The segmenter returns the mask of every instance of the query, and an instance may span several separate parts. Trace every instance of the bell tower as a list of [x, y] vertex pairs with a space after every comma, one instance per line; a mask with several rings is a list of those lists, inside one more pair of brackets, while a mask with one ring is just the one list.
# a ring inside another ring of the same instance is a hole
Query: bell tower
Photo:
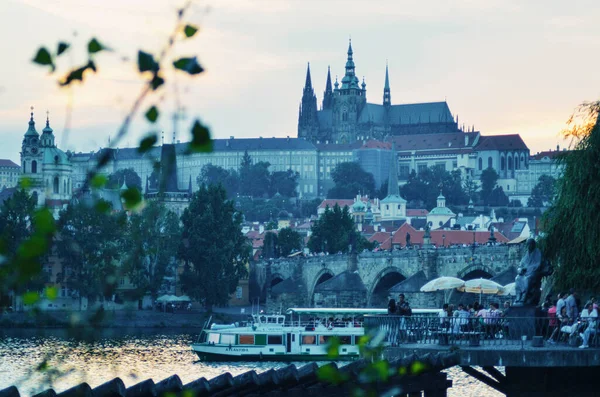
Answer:
[[34, 117], [33, 106], [32, 106], [27, 130], [23, 137], [21, 153], [21, 181], [26, 181], [25, 186], [29, 189], [31, 194], [37, 195], [39, 204], [42, 197], [40, 197], [43, 181], [42, 167], [43, 153], [41, 146], [39, 133], [36, 131]]

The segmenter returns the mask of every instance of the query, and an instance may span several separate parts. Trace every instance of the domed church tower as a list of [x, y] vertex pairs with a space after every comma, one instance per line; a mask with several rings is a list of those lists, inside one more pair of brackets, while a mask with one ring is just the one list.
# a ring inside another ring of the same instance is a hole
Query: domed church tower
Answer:
[[36, 131], [34, 118], [33, 107], [31, 107], [29, 126], [25, 134], [22, 142], [21, 157], [21, 178], [25, 186], [29, 189], [31, 193], [37, 196], [37, 200], [38, 205], [44, 204], [43, 195], [43, 184], [42, 165], [43, 153], [40, 146], [39, 133]]

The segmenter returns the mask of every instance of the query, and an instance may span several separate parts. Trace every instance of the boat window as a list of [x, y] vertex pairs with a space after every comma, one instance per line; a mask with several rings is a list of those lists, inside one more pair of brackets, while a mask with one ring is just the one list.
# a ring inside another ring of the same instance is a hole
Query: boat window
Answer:
[[256, 334], [255, 337], [255, 345], [266, 345], [267, 339], [267, 335], [265, 334]]
[[211, 343], [219, 343], [219, 336], [221, 336], [217, 333], [209, 333], [208, 336], [208, 342]]
[[249, 335], [239, 335], [239, 344], [242, 345], [254, 345], [255, 338], [253, 334]]
[[277, 319], [277, 323], [279, 324], [283, 324], [284, 322], [285, 317], [280, 317]]
[[220, 343], [223, 344], [234, 344], [235, 342], [235, 335], [229, 334], [221, 334], [221, 339]]
[[339, 341], [339, 343], [345, 345], [351, 345], [352, 343], [352, 339], [351, 335], [340, 335], [339, 337], [338, 335]]
[[268, 335], [267, 337], [267, 341], [269, 345], [279, 345], [283, 344], [283, 336], [281, 335]]
[[259, 318], [259, 322], [262, 323], [266, 323], [266, 317], [264, 316], [260, 316]]
[[268, 317], [267, 319], [268, 323], [274, 323], [276, 322], [276, 318], [274, 317]]
[[311, 344], [316, 344], [316, 336], [314, 335], [303, 335], [302, 338], [302, 344], [313, 345]]

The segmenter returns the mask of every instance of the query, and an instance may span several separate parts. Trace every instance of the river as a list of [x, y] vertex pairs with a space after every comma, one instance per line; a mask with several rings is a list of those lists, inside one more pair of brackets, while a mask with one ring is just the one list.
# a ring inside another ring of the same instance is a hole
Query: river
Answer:
[[[157, 382], [174, 374], [178, 374], [184, 384], [201, 377], [209, 379], [226, 372], [236, 375], [251, 370], [261, 372], [271, 368], [284, 367], [290, 363], [258, 362], [248, 362], [208, 363], [200, 362], [190, 349], [190, 344], [197, 335], [191, 333], [172, 330], [142, 329], [102, 329], [92, 338], [88, 335], [74, 335], [72, 331], [52, 329], [18, 329], [0, 330], [0, 390], [16, 384], [22, 396], [30, 396], [51, 387], [60, 392], [84, 381], [94, 387], [119, 376], [127, 387], [149, 378]], [[460, 397], [499, 397], [503, 396], [467, 375], [456, 367], [446, 371], [455, 384], [449, 391], [449, 396]], [[295, 363], [298, 367], [304, 363]]]

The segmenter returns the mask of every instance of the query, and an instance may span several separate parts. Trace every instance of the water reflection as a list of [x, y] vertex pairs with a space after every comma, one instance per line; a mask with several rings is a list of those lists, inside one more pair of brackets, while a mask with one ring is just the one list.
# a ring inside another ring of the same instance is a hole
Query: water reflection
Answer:
[[[282, 368], [290, 363], [262, 362], [206, 363], [197, 361], [197, 357], [190, 349], [190, 344], [198, 336], [194, 333], [177, 332], [172, 330], [140, 329], [131, 330], [115, 329], [98, 330], [92, 339], [88, 333], [80, 334], [65, 330], [0, 330], [0, 389], [13, 385], [17, 386], [23, 396], [30, 396], [51, 387], [60, 392], [84, 381], [94, 387], [119, 376], [127, 387], [149, 378], [157, 382], [174, 374], [178, 374], [184, 384], [201, 377], [209, 379], [225, 372], [235, 375], [251, 370], [260, 372], [273, 368]], [[450, 390], [449, 396], [497, 397], [501, 395], [462, 373], [460, 369], [454, 368], [449, 371], [449, 377], [453, 379], [455, 387]], [[304, 363], [295, 363], [298, 367]]]

